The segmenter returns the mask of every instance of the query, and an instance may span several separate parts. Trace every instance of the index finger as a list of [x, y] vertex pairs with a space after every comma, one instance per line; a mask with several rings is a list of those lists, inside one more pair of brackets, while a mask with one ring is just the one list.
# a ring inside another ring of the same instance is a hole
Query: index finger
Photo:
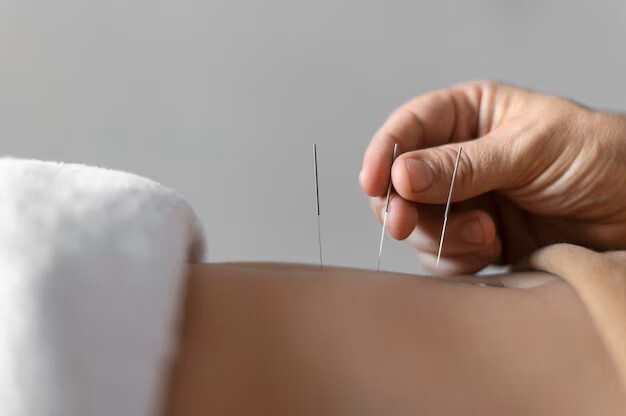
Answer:
[[416, 97], [393, 112], [371, 141], [365, 153], [361, 172], [359, 178], [362, 189], [370, 196], [382, 196], [386, 191], [390, 178], [392, 149], [394, 144], [398, 144], [398, 155], [407, 152], [475, 138], [483, 133], [483, 126], [489, 120], [480, 120], [481, 112], [481, 99], [494, 87], [492, 83], [480, 82], [469, 82]]

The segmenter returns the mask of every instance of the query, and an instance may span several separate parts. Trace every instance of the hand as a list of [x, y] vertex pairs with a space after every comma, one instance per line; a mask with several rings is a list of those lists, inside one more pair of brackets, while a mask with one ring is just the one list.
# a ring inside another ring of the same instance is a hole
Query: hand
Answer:
[[[414, 98], [394, 112], [375, 135], [366, 151], [360, 178], [361, 187], [371, 198], [371, 205], [380, 222], [390, 174], [395, 189], [390, 202], [387, 224], [389, 233], [396, 239], [406, 239], [418, 252], [424, 267], [433, 272], [443, 218], [443, 208], [449, 189], [457, 148], [463, 147], [452, 198], [453, 202], [448, 222], [439, 274], [451, 274], [475, 272], [492, 263], [508, 264], [541, 247], [557, 242], [567, 242], [602, 250], [626, 248], [626, 118], [619, 114], [593, 111], [568, 100], [490, 82], [470, 82]], [[391, 166], [393, 143], [398, 143], [400, 155]]]

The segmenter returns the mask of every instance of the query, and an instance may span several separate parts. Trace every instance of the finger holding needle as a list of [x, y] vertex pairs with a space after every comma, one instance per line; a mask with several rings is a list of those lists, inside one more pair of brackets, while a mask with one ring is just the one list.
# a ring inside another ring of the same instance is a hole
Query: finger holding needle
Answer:
[[[392, 188], [392, 182], [390, 177], [387, 191], [383, 216], [383, 221], [379, 249], [377, 268], [376, 270], [379, 271], [380, 269], [380, 265], [385, 234], [386, 228], [390, 196]], [[392, 165], [397, 155], [397, 151], [398, 145], [394, 143], [392, 158]]]
[[455, 180], [462, 151], [462, 147], [459, 147], [456, 158], [452, 177], [449, 190], [445, 209], [443, 222], [436, 262], [436, 268], [438, 268], [440, 261], [443, 247], [446, 228], [448, 220], [448, 217], [454, 185]]

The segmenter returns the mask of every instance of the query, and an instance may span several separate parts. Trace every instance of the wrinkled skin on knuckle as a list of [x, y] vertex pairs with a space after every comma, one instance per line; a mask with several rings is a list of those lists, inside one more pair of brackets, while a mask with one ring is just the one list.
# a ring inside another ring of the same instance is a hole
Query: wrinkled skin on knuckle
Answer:
[[[466, 152], [462, 151], [460, 156], [457, 173], [456, 180], [459, 182], [455, 186], [466, 188], [470, 188], [475, 181], [475, 162], [471, 158], [476, 156], [471, 156]], [[451, 166], [454, 166], [454, 162], [456, 159], [456, 154], [455, 152], [453, 161]]]
[[[435, 190], [439, 198], [447, 196], [448, 191], [454, 170], [455, 161], [457, 157], [458, 147], [444, 147], [432, 149], [427, 160], [435, 173], [435, 180], [439, 183]], [[469, 183], [463, 176], [466, 172], [468, 168], [467, 156], [462, 152], [458, 168], [456, 180], [457, 182], [455, 186], [462, 186]]]
[[603, 144], [608, 150], [605, 156], [612, 162], [621, 165], [626, 164], [626, 115], [617, 113], [605, 112], [591, 112], [589, 118], [593, 130], [598, 132], [596, 140]]
[[562, 199], [567, 214], [589, 219], [601, 217], [600, 211], [607, 213], [604, 209], [598, 210], [600, 204], [606, 207], [615, 205], [615, 199], [614, 190], [620, 180], [622, 186], [626, 185], [624, 169], [620, 169], [620, 163], [613, 163], [619, 147], [612, 143], [609, 124], [605, 122], [597, 125], [593, 118], [588, 116], [587, 111], [583, 111], [572, 115], [561, 122], [561, 128], [558, 133], [565, 144], [562, 148], [556, 163], [564, 165], [562, 175], [555, 179], [553, 188], [554, 196]]
[[551, 96], [545, 100], [551, 104], [542, 117], [531, 117], [525, 124], [525, 129], [514, 131], [517, 136], [511, 147], [514, 154], [513, 163], [519, 163], [522, 179], [518, 187], [507, 190], [506, 194], [522, 207], [534, 213], [554, 216], [569, 217], [581, 220], [603, 221], [618, 214], [625, 220], [623, 204], [615, 201], [625, 199], [626, 195], [616, 198], [615, 192], [619, 189], [626, 189], [626, 139], [626, 120], [620, 117], [592, 111], [567, 100]]
[[[518, 119], [516, 124], [506, 131], [507, 139], [504, 147], [508, 149], [511, 162], [516, 165], [519, 177], [515, 189], [510, 189], [511, 195], [515, 195], [518, 190], [527, 193], [531, 191], [538, 191], [547, 187], [559, 176], [563, 173], [564, 166], [555, 163], [564, 156], [564, 151], [567, 145], [568, 130], [569, 120], [561, 113], [549, 113], [537, 114], [532, 117], [526, 117]], [[579, 151], [570, 146], [571, 155]]]

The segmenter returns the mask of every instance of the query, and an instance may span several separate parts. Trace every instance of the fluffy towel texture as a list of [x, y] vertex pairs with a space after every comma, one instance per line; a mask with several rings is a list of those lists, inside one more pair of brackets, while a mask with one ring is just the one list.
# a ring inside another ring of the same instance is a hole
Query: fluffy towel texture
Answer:
[[172, 354], [186, 262], [201, 260], [202, 240], [197, 220], [189, 206], [171, 191], [151, 181], [129, 174], [84, 166], [0, 158], [0, 414], [10, 416], [153, 416], [161, 403], [163, 382]]

